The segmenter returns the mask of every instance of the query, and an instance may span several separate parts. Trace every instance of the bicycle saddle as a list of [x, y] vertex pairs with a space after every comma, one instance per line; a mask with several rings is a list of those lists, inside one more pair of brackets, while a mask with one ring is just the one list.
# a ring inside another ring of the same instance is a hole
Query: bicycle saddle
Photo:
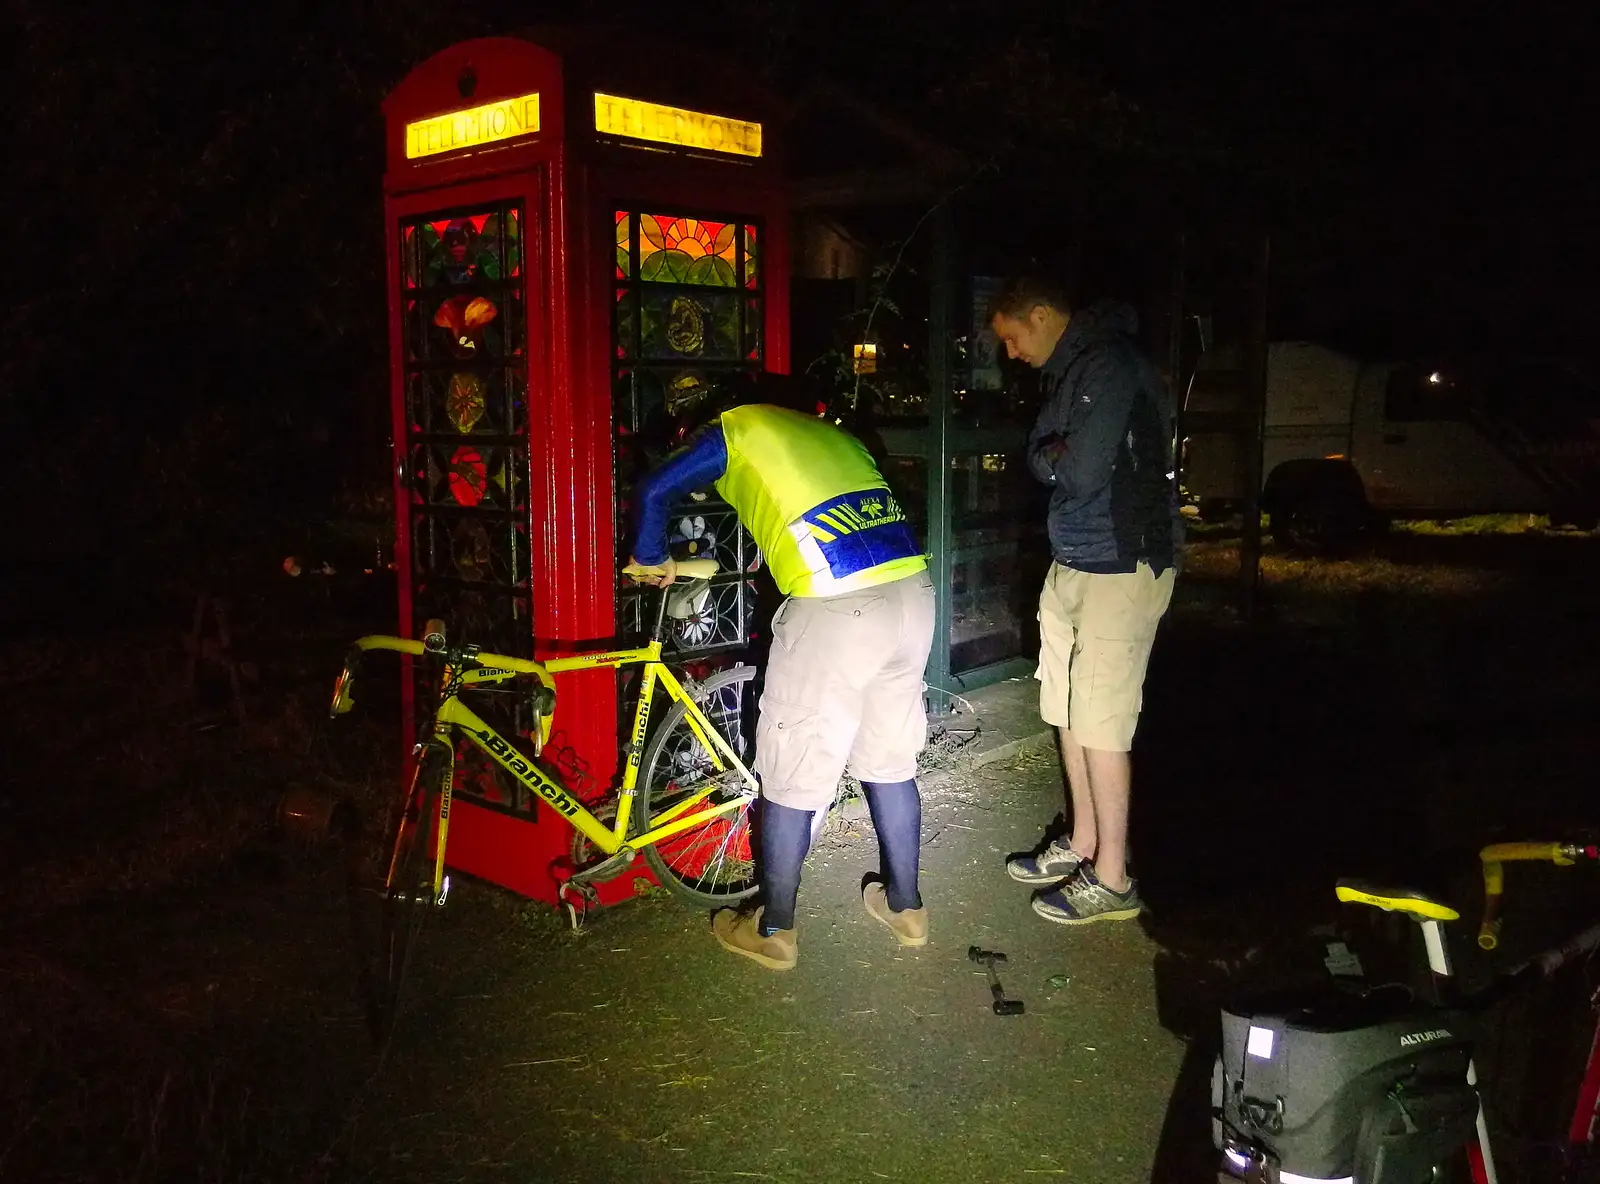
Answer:
[[1336, 896], [1341, 902], [1365, 904], [1388, 911], [1400, 912], [1416, 920], [1454, 921], [1459, 918], [1459, 913], [1448, 906], [1434, 900], [1422, 892], [1405, 887], [1387, 886], [1361, 879], [1339, 880], [1336, 887]]

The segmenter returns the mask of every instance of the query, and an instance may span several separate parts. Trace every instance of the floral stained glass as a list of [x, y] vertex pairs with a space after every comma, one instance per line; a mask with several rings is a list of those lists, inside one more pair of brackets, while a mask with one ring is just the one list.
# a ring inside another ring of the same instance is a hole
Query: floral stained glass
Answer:
[[407, 220], [399, 227], [404, 293], [402, 331], [408, 425], [406, 451], [411, 500], [412, 592], [419, 613], [442, 617], [455, 635], [493, 650], [523, 655], [530, 647], [531, 574], [529, 568], [527, 402], [522, 208], [510, 203]]
[[[633, 513], [633, 486], [641, 475], [671, 452], [680, 415], [734, 377], [763, 367], [761, 321], [764, 314], [759, 228], [744, 219], [658, 211], [619, 210], [615, 211], [614, 398], [614, 474], [616, 479], [619, 549], [626, 549]], [[686, 503], [675, 512], [671, 544], [680, 557], [715, 552], [723, 569], [702, 601], [703, 619], [679, 629], [673, 643], [680, 652], [716, 652], [745, 646], [755, 604], [747, 576], [760, 565], [758, 550], [730, 510], [713, 495], [708, 501]], [[637, 589], [619, 584], [618, 621], [624, 635], [642, 628], [644, 608]]]
[[735, 294], [646, 290], [641, 296], [640, 309], [641, 354], [648, 358], [717, 359], [740, 360], [738, 301]]
[[[506, 203], [409, 219], [399, 226], [402, 349], [407, 422], [404, 456], [409, 496], [410, 584], [415, 627], [434, 616], [443, 619], [451, 636], [496, 651], [528, 656], [531, 651], [532, 584], [530, 531], [524, 228], [522, 207]], [[536, 809], [528, 793], [477, 752], [466, 754], [457, 772], [457, 793], [526, 812]], [[529, 725], [522, 702], [469, 690], [463, 699], [505, 736], [526, 735]], [[428, 703], [431, 688], [419, 684], [419, 703]]]
[[522, 274], [521, 211], [514, 206], [499, 210], [409, 223], [402, 230], [403, 281], [408, 289], [446, 283], [456, 285], [514, 279]]

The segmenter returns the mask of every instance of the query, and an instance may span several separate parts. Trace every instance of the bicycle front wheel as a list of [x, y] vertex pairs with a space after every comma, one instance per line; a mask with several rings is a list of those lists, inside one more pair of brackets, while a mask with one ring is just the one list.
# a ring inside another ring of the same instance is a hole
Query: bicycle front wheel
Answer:
[[[644, 858], [660, 882], [681, 899], [698, 907], [714, 908], [731, 905], [754, 894], [757, 884], [751, 837], [751, 809], [756, 795], [749, 786], [739, 781], [716, 787], [700, 805], [711, 806], [734, 798], [743, 799], [727, 812], [643, 849]], [[642, 755], [639, 788], [641, 827], [674, 805], [705, 791], [708, 781], [720, 775], [709, 753], [690, 728], [684, 704], [676, 703], [652, 737]], [[755, 666], [742, 666], [719, 672], [699, 685], [692, 701], [734, 753], [747, 763], [755, 745]]]
[[453, 754], [430, 745], [416, 762], [411, 782], [391, 827], [390, 855], [384, 887], [381, 924], [368, 1011], [374, 1041], [381, 1048], [392, 1034], [402, 1000], [405, 981], [420, 934], [436, 903], [433, 885], [435, 828], [444, 778], [450, 769]]

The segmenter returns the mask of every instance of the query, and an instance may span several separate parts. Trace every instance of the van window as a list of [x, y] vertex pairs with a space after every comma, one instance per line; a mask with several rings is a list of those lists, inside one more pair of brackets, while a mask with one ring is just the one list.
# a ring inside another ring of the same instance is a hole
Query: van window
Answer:
[[1400, 366], [1391, 371], [1386, 390], [1384, 417], [1391, 422], [1445, 421], [1465, 418], [1469, 411], [1469, 395], [1466, 386], [1450, 376], [1439, 371], [1415, 366]]

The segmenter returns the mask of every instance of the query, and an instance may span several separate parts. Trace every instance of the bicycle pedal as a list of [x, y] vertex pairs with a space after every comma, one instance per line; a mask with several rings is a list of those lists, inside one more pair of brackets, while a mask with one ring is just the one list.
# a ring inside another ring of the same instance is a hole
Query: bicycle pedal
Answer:
[[599, 906], [599, 894], [590, 884], [570, 880], [562, 883], [558, 891], [558, 897], [567, 913], [570, 926], [574, 932], [580, 932], [586, 923], [591, 912]]

